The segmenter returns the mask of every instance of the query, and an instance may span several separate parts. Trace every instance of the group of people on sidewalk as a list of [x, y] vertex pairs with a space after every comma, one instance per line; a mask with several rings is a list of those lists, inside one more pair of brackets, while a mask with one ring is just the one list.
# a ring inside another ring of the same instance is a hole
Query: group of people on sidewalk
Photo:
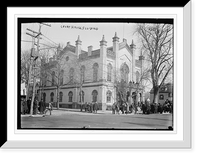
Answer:
[[81, 104], [80, 107], [81, 113], [84, 109], [85, 112], [96, 113], [97, 113], [98, 109], [99, 111], [98, 104], [97, 102], [90, 102], [92, 103], [85, 102], [85, 104]]
[[147, 102], [144, 103], [146, 104], [142, 103], [141, 108], [143, 112], [143, 114], [147, 114], [160, 113], [158, 114], [167, 113], [172, 113], [173, 111], [173, 102], [167, 99], [166, 99], [164, 103], [163, 104], [157, 103], [159, 104], [155, 103], [151, 103], [151, 104]]
[[[40, 101], [40, 102], [35, 98], [33, 102], [33, 110], [32, 114], [34, 115], [38, 114], [42, 114], [44, 117], [49, 110], [49, 113], [51, 116], [52, 112], [53, 105], [51, 101], [48, 103], [44, 103], [46, 102]], [[23, 115], [27, 114], [31, 114], [31, 98], [29, 98], [26, 102], [25, 98], [21, 98], [21, 114]]]
[[173, 111], [173, 102], [167, 99], [166, 100], [164, 103], [165, 104], [155, 103], [151, 103], [148, 100], [143, 103], [144, 102], [137, 102], [139, 103], [133, 102], [132, 104], [128, 104], [128, 103], [124, 101], [122, 102], [119, 101], [114, 103], [112, 106], [112, 114], [128, 114], [132, 113], [137, 114], [152, 114], [161, 113], [159, 114], [168, 113], [172, 113]]

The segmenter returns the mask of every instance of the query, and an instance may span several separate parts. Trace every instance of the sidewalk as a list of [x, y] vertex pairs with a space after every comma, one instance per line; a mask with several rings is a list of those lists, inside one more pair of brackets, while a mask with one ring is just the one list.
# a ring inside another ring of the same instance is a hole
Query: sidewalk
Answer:
[[[53, 110], [57, 110], [68, 111], [73, 112], [87, 113], [91, 113], [89, 112], [85, 112], [85, 110], [84, 110], [81, 112], [81, 110], [79, 109], [63, 108], [60, 108], [58, 109], [54, 107], [53, 106]], [[112, 113], [112, 111], [105, 110], [107, 111], [98, 110], [97, 113], [103, 114]]]
[[[80, 109], [76, 109], [64, 108], [60, 108], [58, 109], [54, 107], [53, 106], [52, 115], [56, 115], [54, 114], [58, 115], [62, 114], [62, 110], [64, 112], [74, 112], [78, 113], [82, 114], [80, 113], [87, 114], [85, 113], [89, 114], [93, 114], [96, 115], [93, 113], [89, 112], [85, 112], [84, 109], [81, 113]], [[22, 115], [20, 116], [23, 117], [43, 117], [43, 114], [38, 113], [38, 114], [30, 116], [30, 114]], [[112, 114], [112, 111], [109, 111], [105, 110], [107, 111], [98, 110], [96, 114]], [[54, 111], [59, 111], [55, 113]], [[48, 116], [48, 113], [47, 114]]]

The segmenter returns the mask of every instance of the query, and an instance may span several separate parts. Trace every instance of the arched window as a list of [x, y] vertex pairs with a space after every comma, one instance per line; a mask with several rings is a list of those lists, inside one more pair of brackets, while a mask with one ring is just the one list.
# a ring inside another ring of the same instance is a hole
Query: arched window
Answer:
[[80, 69], [81, 73], [81, 82], [84, 82], [85, 80], [85, 66], [84, 65], [80, 67], [82, 68]]
[[98, 69], [99, 67], [97, 63], [94, 63], [93, 68], [93, 80], [95, 83], [98, 79]]
[[72, 102], [73, 98], [73, 92], [71, 90], [68, 94], [69, 98], [69, 102]]
[[107, 96], [107, 103], [110, 103], [111, 101], [112, 93], [109, 89], [106, 94]]
[[137, 70], [136, 75], [136, 83], [139, 83], [139, 80], [140, 74]]
[[92, 102], [97, 102], [97, 98], [98, 92], [95, 90], [93, 90], [92, 95]]
[[63, 94], [63, 92], [60, 92], [59, 95], [59, 102], [62, 102]]
[[120, 70], [121, 76], [121, 80], [124, 80], [126, 82], [128, 82], [128, 80], [129, 69], [128, 65], [125, 63], [124, 62], [121, 66]]
[[60, 85], [63, 85], [63, 82], [64, 70], [61, 70], [60, 77]]
[[54, 100], [54, 94], [55, 93], [51, 92], [50, 97], [50, 101], [53, 102]]
[[80, 101], [80, 102], [84, 102], [84, 91], [80, 92], [79, 91]]
[[43, 93], [43, 102], [46, 102], [46, 93]]
[[107, 81], [111, 81], [112, 79], [111, 74], [112, 76], [112, 65], [109, 63], [107, 66]]
[[53, 71], [51, 75], [52, 75], [52, 86], [56, 85], [55, 84], [55, 71]]
[[70, 82], [73, 82], [74, 76], [74, 68], [70, 68], [69, 72], [69, 76]]

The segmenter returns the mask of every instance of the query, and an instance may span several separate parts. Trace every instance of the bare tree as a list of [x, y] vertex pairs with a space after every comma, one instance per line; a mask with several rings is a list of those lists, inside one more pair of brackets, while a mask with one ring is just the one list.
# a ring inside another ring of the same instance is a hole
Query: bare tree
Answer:
[[30, 63], [30, 52], [28, 51], [22, 51], [21, 56], [21, 80], [22, 84], [24, 81], [27, 86], [28, 80], [29, 69]]
[[[56, 88], [56, 94], [57, 102], [56, 100], [57, 108], [58, 110], [59, 108], [59, 98], [60, 88], [63, 84], [64, 73], [63, 72], [66, 62], [63, 62], [63, 57], [64, 56], [60, 55], [61, 48], [59, 45], [56, 49], [52, 49], [53, 52], [54, 50], [54, 55], [49, 59], [49, 57], [50, 56], [47, 56], [43, 55], [43, 60], [45, 60], [47, 61], [48, 59], [50, 60], [46, 63], [43, 62], [41, 65], [41, 75], [42, 86], [44, 90], [44, 86], [46, 86], [47, 82], [50, 82], [52, 86], [55, 86]], [[47, 55], [49, 55], [49, 52], [47, 52]]]
[[173, 25], [169, 24], [138, 24], [137, 29], [137, 33], [140, 35], [142, 44], [142, 49], [143, 49], [148, 61], [151, 63], [151, 67], [150, 71], [154, 94], [153, 101], [154, 103], [158, 103], [158, 97], [160, 88], [163, 84], [171, 71], [172, 71], [173, 65]]
[[[56, 87], [57, 109], [59, 109], [60, 95], [60, 88], [64, 85], [74, 85], [82, 91], [82, 87], [84, 82], [83, 75], [83, 71], [82, 66], [79, 61], [77, 57], [74, 56], [73, 60], [67, 60], [65, 53], [63, 53], [63, 48], [61, 48], [60, 46], [55, 50], [53, 58], [49, 58], [51, 59], [46, 63], [41, 66], [41, 77], [43, 81], [42, 86], [43, 84], [43, 89], [46, 84], [48, 81], [51, 85]], [[80, 101], [82, 104], [82, 92], [80, 92]], [[64, 84], [64, 78], [68, 78], [65, 82]], [[44, 56], [43, 56], [44, 58], [46, 57]]]
[[[135, 92], [135, 96], [139, 94], [137, 93], [144, 91], [144, 90], [149, 84], [150, 76], [150, 72], [149, 68], [146, 68], [142, 70], [139, 77], [138, 78], [137, 82], [131, 81], [128, 82], [123, 79], [121, 79], [121, 74], [119, 69], [113, 71], [114, 80], [113, 84], [115, 89], [116, 89], [116, 99], [117, 97], [119, 101], [127, 101], [127, 97], [130, 96], [131, 96], [131, 91], [133, 91]], [[137, 74], [132, 74], [135, 75]], [[129, 96], [128, 94], [129, 92]]]

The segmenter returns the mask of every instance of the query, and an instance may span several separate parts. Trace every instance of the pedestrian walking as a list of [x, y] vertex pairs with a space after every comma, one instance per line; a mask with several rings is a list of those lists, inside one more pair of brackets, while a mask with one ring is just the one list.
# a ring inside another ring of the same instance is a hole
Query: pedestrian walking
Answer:
[[46, 114], [49, 110], [51, 116], [52, 107], [53, 107], [51, 100], [48, 104], [48, 105], [45, 110], [43, 116], [44, 118]]
[[96, 101], [93, 106], [94, 108], [94, 113], [97, 113], [98, 109], [98, 103]]
[[23, 106], [23, 101], [24, 101], [22, 97], [21, 99], [21, 114], [23, 114], [24, 107]]
[[31, 102], [31, 97], [29, 97], [29, 99], [27, 101], [27, 109], [28, 107], [27, 113], [30, 114]]
[[38, 111], [38, 102], [36, 98], [35, 97], [33, 104], [33, 114], [36, 115]]
[[86, 101], [84, 106], [85, 112], [87, 112], [87, 107], [88, 103]]
[[91, 103], [90, 104], [90, 112], [93, 113], [93, 104], [94, 106], [93, 102]]
[[80, 106], [80, 110], [82, 113], [83, 106], [81, 102]]
[[23, 110], [24, 114], [28, 114], [28, 110], [27, 103], [24, 99], [24, 105], [23, 103], [24, 108], [24, 112]]

